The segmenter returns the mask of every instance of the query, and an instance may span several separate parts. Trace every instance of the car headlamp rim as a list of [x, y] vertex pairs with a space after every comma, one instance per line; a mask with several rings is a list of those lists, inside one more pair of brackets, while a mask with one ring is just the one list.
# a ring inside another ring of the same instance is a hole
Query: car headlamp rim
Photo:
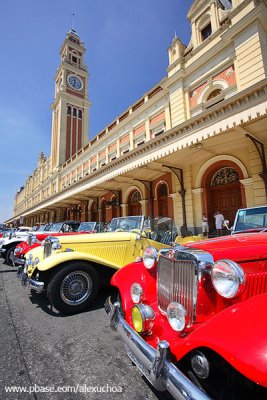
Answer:
[[[211, 273], [211, 277], [212, 283], [214, 287], [218, 294], [225, 298], [235, 298], [239, 296], [243, 291], [245, 286], [246, 280], [245, 274], [241, 266], [233, 261], [228, 259], [222, 259], [215, 262], [212, 268]], [[233, 285], [231, 288], [229, 285], [232, 281]], [[227, 288], [227, 283], [229, 284]]]
[[[153, 326], [153, 322], [155, 318], [155, 315], [153, 309], [149, 306], [145, 304], [141, 303], [139, 304], [135, 304], [132, 308], [132, 319], [133, 325], [135, 329], [138, 333], [141, 333], [149, 335]], [[139, 317], [139, 321], [136, 321], [136, 316], [135, 318], [134, 313], [135, 311], [135, 315]], [[141, 325], [141, 329], [137, 329], [138, 323]]]
[[133, 303], [137, 304], [141, 302], [143, 299], [143, 291], [142, 286], [138, 283], [134, 283], [131, 285], [130, 292]]
[[143, 254], [143, 262], [146, 269], [152, 269], [156, 264], [158, 257], [158, 253], [157, 249], [152, 246], [149, 246], [145, 248]]

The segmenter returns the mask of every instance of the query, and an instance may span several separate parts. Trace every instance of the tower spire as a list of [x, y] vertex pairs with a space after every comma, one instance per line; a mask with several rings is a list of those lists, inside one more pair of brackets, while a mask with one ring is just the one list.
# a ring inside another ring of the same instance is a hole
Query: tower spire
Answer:
[[72, 25], [71, 30], [75, 32], [74, 25], [74, 19], [75, 15], [73, 12], [72, 17]]

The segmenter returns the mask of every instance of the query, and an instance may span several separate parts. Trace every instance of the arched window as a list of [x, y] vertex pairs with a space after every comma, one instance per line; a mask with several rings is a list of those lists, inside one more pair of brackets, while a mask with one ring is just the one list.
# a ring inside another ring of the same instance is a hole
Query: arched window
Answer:
[[222, 91], [222, 89], [216, 89], [210, 93], [207, 97], [206, 101], [208, 101], [218, 96]]
[[229, 167], [226, 167], [219, 169], [212, 177], [210, 186], [212, 187], [221, 185], [225, 185], [231, 183], [233, 183], [239, 181], [239, 177], [238, 172], [233, 168]]
[[139, 191], [134, 191], [131, 197], [131, 203], [139, 202], [141, 200], [141, 196]]
[[141, 195], [139, 191], [138, 190], [134, 190], [129, 196], [128, 211], [128, 215], [132, 215], [133, 216], [142, 214], [142, 210], [140, 202], [141, 198]]

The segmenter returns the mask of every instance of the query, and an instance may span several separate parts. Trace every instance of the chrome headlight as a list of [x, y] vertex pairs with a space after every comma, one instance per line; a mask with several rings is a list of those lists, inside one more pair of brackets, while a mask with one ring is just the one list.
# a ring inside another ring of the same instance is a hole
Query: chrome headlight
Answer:
[[136, 304], [140, 303], [140, 302], [142, 299], [143, 294], [143, 290], [140, 284], [136, 283], [134, 283], [133, 285], [132, 283], [131, 289], [130, 289], [132, 301]]
[[14, 254], [17, 255], [17, 254], [22, 252], [22, 248], [20, 247], [16, 247], [14, 251]]
[[212, 269], [211, 275], [211, 279], [214, 287], [217, 292], [223, 297], [228, 298], [233, 298], [239, 295], [244, 288], [245, 280], [245, 275], [243, 269], [236, 263], [230, 260], [223, 259], [225, 260], [220, 260], [215, 263]]
[[61, 247], [61, 244], [57, 238], [53, 238], [55, 239], [52, 241], [52, 250], [56, 250], [61, 249], [62, 245]]
[[171, 326], [175, 331], [179, 332], [183, 331], [186, 325], [186, 311], [182, 305], [176, 302], [172, 302], [168, 305], [167, 310], [167, 314], [168, 320]]
[[33, 261], [33, 256], [31, 253], [28, 258], [27, 260], [26, 258], [26, 264], [27, 266], [32, 265]]
[[157, 251], [154, 247], [150, 246], [144, 250], [143, 257], [143, 262], [145, 266], [147, 269], [151, 269], [155, 266], [157, 259], [158, 255]]

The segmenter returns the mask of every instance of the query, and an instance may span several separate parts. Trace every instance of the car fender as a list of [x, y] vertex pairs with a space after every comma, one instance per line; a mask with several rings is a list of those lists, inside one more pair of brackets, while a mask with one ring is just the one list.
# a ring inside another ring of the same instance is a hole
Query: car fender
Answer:
[[15, 247], [19, 244], [23, 242], [25, 240], [21, 239], [21, 240], [17, 238], [16, 239], [12, 239], [5, 243], [4, 243], [2, 247], [7, 249], [14, 246]]
[[265, 317], [267, 305], [267, 294], [262, 294], [250, 298], [247, 300], [236, 304], [224, 310], [211, 318], [206, 322], [199, 325], [196, 329], [183, 339], [176, 340], [176, 343], [172, 347], [172, 351], [179, 360], [188, 353], [196, 348], [203, 347], [209, 348], [219, 354], [237, 370], [249, 379], [267, 388], [267, 318]]
[[66, 251], [64, 252], [54, 253], [53, 255], [46, 258], [38, 263], [37, 267], [39, 271], [46, 271], [65, 263], [69, 261], [73, 262], [76, 261], [84, 261], [91, 262], [95, 264], [99, 264], [115, 269], [122, 268], [119, 265], [112, 263], [105, 259], [93, 255], [75, 251]]

